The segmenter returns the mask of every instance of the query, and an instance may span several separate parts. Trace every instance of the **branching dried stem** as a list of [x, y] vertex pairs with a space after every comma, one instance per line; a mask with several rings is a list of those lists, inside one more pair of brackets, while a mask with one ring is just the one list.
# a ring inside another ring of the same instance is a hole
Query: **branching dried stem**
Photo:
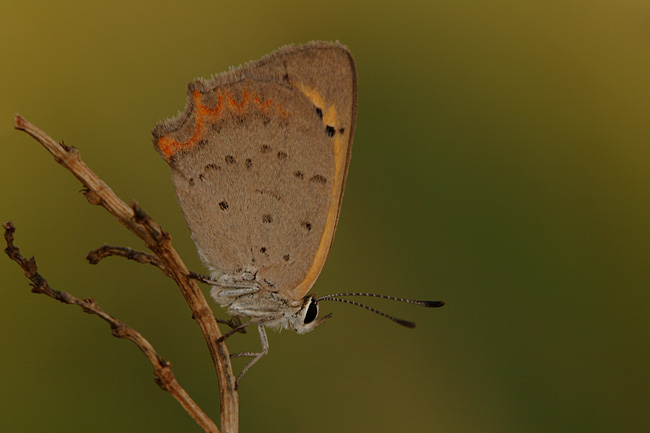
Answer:
[[180, 386], [175, 377], [170, 364], [156, 352], [152, 345], [143, 336], [128, 325], [105, 312], [99, 306], [92, 298], [80, 299], [68, 293], [51, 288], [47, 280], [38, 273], [35, 258], [26, 259], [20, 254], [19, 249], [14, 244], [15, 227], [11, 222], [4, 223], [6, 246], [5, 253], [24, 270], [26, 276], [32, 283], [32, 293], [44, 294], [63, 303], [80, 306], [84, 312], [98, 316], [110, 325], [113, 336], [132, 341], [144, 354], [153, 366], [156, 383], [163, 389], [169, 392], [185, 409], [206, 432], [218, 432], [217, 425], [205, 414], [184, 389]]
[[[112, 247], [105, 247], [95, 251], [97, 261], [108, 255], [118, 255], [157, 266], [177, 283], [192, 313], [192, 317], [197, 321], [207, 344], [219, 381], [221, 409], [221, 427], [224, 432], [233, 433], [238, 432], [238, 398], [228, 350], [225, 344], [220, 340], [221, 334], [214, 316], [203, 294], [193, 279], [188, 277], [189, 271], [171, 244], [171, 237], [135, 203], [128, 206], [82, 161], [76, 149], [57, 142], [42, 131], [27, 121], [21, 115], [15, 115], [15, 128], [24, 131], [43, 145], [54, 157], [57, 162], [69, 170], [84, 186], [83, 194], [91, 204], [100, 205], [117, 218], [119, 222], [144, 241], [146, 246], [155, 254], [151, 255], [126, 249], [119, 250]], [[162, 370], [156, 370], [156, 376], [163, 387], [171, 392], [167, 383], [176, 383], [167, 363], [156, 355], [151, 347], [156, 363], [162, 363]], [[100, 311], [93, 301], [81, 301], [61, 292], [53, 291], [68, 299], [76, 299], [71, 302], [63, 302], [76, 304], [87, 310], [86, 306], [90, 306]], [[199, 412], [191, 412], [188, 406], [183, 405], [198, 423]], [[201, 426], [208, 431], [218, 431], [212, 422], [212, 427]], [[37, 281], [32, 281], [36, 288], [44, 285], [37, 277]], [[33, 260], [28, 260], [27, 265], [32, 266]], [[105, 316], [116, 320], [102, 311]], [[125, 336], [133, 341], [138, 344], [133, 338]], [[58, 295], [54, 298], [61, 300]]]

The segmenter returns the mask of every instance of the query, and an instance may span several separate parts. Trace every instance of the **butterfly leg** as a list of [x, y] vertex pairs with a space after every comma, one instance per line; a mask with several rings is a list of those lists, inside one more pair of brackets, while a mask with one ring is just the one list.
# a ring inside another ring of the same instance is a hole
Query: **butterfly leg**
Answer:
[[218, 293], [222, 291], [225, 296], [238, 296], [242, 294], [253, 293], [259, 290], [259, 285], [246, 281], [228, 281], [226, 282], [215, 280], [210, 277], [190, 271], [188, 275], [189, 278], [205, 283], [212, 286], [214, 291], [216, 289]]
[[[223, 324], [228, 326], [232, 329], [239, 328], [241, 328], [242, 323], [240, 318], [237, 316], [232, 316], [230, 320], [215, 318], [218, 323]], [[243, 334], [247, 334], [247, 329], [243, 328], [236, 331]]]
[[262, 351], [258, 353], [252, 352], [242, 352], [231, 354], [231, 358], [246, 356], [249, 357], [253, 357], [253, 359], [243, 368], [241, 372], [237, 377], [235, 383], [235, 388], [236, 390], [241, 379], [250, 368], [265, 355], [268, 353], [269, 346], [267, 336], [264, 327], [262, 323], [258, 323], [257, 326], [261, 344], [262, 346]]
[[217, 323], [224, 323], [230, 326], [232, 322], [239, 321], [239, 325], [234, 327], [227, 333], [223, 335], [217, 339], [217, 343], [221, 343], [236, 333], [240, 332], [242, 333], [246, 333], [246, 328], [251, 325], [255, 323], [259, 322], [259, 320], [250, 320], [242, 325], [238, 318], [228, 321], [217, 319]]

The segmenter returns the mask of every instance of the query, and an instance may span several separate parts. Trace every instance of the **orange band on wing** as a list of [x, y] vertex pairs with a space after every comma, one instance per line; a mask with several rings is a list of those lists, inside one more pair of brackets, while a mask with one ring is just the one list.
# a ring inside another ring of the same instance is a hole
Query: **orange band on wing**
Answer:
[[[322, 236], [312, 264], [305, 277], [294, 290], [296, 293], [307, 293], [312, 287], [319, 275], [323, 267], [329, 252], [337, 222], [342, 191], [342, 185], [345, 175], [344, 171], [346, 166], [347, 158], [347, 150], [344, 146], [342, 135], [337, 134], [332, 138], [335, 167], [329, 207]], [[334, 105], [326, 106], [321, 95], [314, 89], [309, 88], [303, 85], [298, 85], [300, 90], [314, 105], [322, 110], [323, 114], [323, 121], [324, 125], [334, 127], [339, 130], [339, 124], [338, 111]]]
[[206, 121], [213, 122], [217, 120], [223, 113], [224, 107], [235, 114], [242, 115], [246, 114], [251, 106], [250, 102], [252, 97], [254, 107], [264, 112], [271, 106], [275, 106], [278, 113], [285, 116], [288, 115], [288, 111], [271, 99], [263, 100], [255, 93], [245, 89], [241, 101], [234, 100], [227, 90], [224, 96], [220, 88], [216, 88], [216, 104], [214, 108], [211, 108], [201, 102], [202, 93], [195, 89], [192, 94], [193, 108], [193, 112], [195, 120], [194, 132], [190, 138], [182, 142], [178, 141], [169, 134], [159, 137], [156, 144], [165, 158], [169, 161], [173, 155], [180, 151], [188, 150], [194, 147], [199, 141], [203, 135]]

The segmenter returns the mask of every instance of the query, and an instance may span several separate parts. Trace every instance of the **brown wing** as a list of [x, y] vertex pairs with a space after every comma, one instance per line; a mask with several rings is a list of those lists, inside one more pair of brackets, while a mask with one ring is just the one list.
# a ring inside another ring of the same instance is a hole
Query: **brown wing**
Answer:
[[183, 114], [157, 125], [153, 131], [156, 147], [170, 164], [178, 199], [202, 260], [214, 273], [238, 275], [245, 271], [256, 273], [258, 281], [291, 300], [300, 299], [309, 291], [320, 273], [331, 245], [338, 218], [348, 167], [356, 114], [356, 74], [353, 60], [346, 48], [338, 44], [315, 42], [297, 47], [285, 47], [257, 61], [207, 80], [197, 80], [188, 86], [188, 104]]

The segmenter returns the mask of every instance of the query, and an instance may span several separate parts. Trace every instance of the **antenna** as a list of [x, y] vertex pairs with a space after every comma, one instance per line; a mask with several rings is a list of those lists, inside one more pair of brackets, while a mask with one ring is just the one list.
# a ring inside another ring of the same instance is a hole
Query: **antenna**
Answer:
[[401, 319], [395, 317], [358, 302], [339, 298], [345, 296], [359, 296], [374, 297], [401, 302], [432, 308], [441, 307], [444, 305], [444, 301], [427, 301], [415, 300], [384, 295], [368, 293], [341, 293], [335, 294], [325, 295], [314, 300], [316, 302], [327, 300], [336, 301], [353, 305], [363, 308], [388, 319], [408, 328], [415, 328], [415, 323]]

